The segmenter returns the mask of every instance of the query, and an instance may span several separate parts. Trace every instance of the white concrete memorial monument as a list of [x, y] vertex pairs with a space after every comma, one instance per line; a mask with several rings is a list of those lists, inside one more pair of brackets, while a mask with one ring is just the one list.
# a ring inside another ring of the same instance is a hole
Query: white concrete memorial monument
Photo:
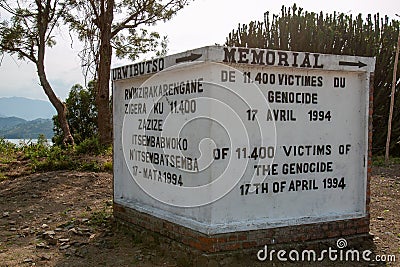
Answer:
[[205, 234], [217, 234], [367, 217], [367, 176], [369, 144], [370, 76], [374, 70], [375, 60], [371, 58], [231, 47], [211, 46], [113, 69], [114, 175], [114, 203]]

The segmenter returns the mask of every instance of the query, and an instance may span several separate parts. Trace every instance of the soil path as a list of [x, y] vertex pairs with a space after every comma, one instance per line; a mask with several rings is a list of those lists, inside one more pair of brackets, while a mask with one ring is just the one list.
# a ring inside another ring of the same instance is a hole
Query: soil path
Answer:
[[[94, 173], [70, 171], [41, 173], [5, 180], [0, 183], [0, 266], [197, 266], [202, 266], [202, 259], [194, 260], [174, 243], [143, 231], [131, 231], [118, 227], [112, 218], [112, 173]], [[378, 254], [395, 254], [398, 262], [388, 264], [392, 266], [400, 266], [400, 165], [389, 167], [374, 167], [371, 183], [371, 233], [374, 237], [374, 251]], [[266, 266], [269, 264], [257, 262], [256, 257], [240, 256], [236, 255], [223, 257], [207, 264], [214, 266]], [[377, 266], [377, 264], [370, 264], [366, 266]]]

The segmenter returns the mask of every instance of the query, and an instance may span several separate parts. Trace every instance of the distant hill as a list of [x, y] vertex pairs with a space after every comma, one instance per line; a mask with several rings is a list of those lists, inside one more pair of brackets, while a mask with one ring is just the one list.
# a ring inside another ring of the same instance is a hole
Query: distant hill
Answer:
[[20, 97], [2, 97], [0, 100], [0, 117], [16, 117], [24, 119], [30, 121], [40, 118], [47, 119], [51, 119], [56, 113], [56, 111], [50, 102], [41, 100], [31, 99]]
[[15, 117], [0, 117], [0, 131], [8, 129], [22, 123], [26, 123], [27, 121], [23, 119]]
[[10, 117], [6, 118], [0, 118], [0, 137], [11, 139], [36, 139], [40, 134], [44, 134], [46, 138], [50, 139], [54, 136], [53, 129], [53, 123], [51, 119], [36, 119], [31, 121], [27, 121], [23, 119], [15, 117]]

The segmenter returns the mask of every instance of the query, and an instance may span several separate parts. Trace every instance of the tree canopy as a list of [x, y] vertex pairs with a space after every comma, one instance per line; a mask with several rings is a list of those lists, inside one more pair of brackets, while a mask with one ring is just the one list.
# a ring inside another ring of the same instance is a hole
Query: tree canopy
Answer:
[[[97, 107], [95, 101], [95, 81], [91, 81], [86, 88], [78, 84], [77, 84], [72, 87], [66, 100], [67, 112], [67, 120], [71, 130], [71, 134], [72, 134], [76, 143], [78, 144], [82, 142], [86, 139], [97, 137], [98, 132], [97, 127]], [[57, 115], [53, 117], [54, 127], [54, 134], [53, 142], [56, 144], [62, 144], [62, 133]]]
[[69, 4], [74, 7], [72, 12], [65, 14], [65, 18], [70, 27], [73, 31], [77, 32], [80, 39], [85, 45], [81, 55], [83, 67], [87, 69], [86, 73], [94, 73], [93, 79], [97, 80], [96, 89], [96, 100], [99, 114], [98, 125], [100, 141], [103, 144], [111, 143], [112, 138], [112, 131], [111, 120], [109, 83], [110, 79], [111, 63], [113, 49], [117, 57], [128, 57], [135, 60], [139, 54], [151, 51], [165, 51], [165, 38], [163, 41], [159, 33], [149, 31], [148, 27], [160, 21], [164, 21], [169, 20], [191, 0], [101, 0], [97, 1], [93, 0], [69, 0]]
[[57, 111], [60, 125], [63, 133], [63, 143], [75, 144], [73, 138], [70, 132], [68, 124], [66, 120], [65, 107], [64, 103], [57, 97], [48, 79], [45, 69], [45, 58], [46, 48], [54, 46], [56, 42], [53, 33], [54, 29], [58, 27], [62, 16], [67, 10], [66, 2], [61, 0], [33, 1], [24, 1], [20, 0], [14, 1], [0, 0], [0, 9], [8, 13], [9, 19], [0, 20], [0, 54], [7, 53], [15, 55], [21, 60], [28, 60], [35, 64], [39, 79], [42, 87], [49, 100]]

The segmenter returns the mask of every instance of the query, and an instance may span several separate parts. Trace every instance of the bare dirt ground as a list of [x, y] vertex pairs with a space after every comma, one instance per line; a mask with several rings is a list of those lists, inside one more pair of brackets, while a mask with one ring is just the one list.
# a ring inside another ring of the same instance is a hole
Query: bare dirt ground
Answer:
[[[14, 177], [0, 181], [0, 266], [206, 266], [282, 266], [278, 263], [258, 262], [255, 254], [228, 254], [215, 260], [207, 261], [201, 258], [194, 259], [180, 245], [148, 232], [123, 228], [112, 219], [112, 174], [70, 171], [49, 172], [18, 176], [18, 170], [14, 169]], [[400, 164], [389, 167], [374, 167], [371, 183], [371, 233], [373, 237], [371, 248], [378, 255], [394, 254], [397, 258], [395, 263], [385, 263], [391, 266], [400, 266]], [[359, 263], [329, 264], [322, 263], [314, 266], [360, 266]], [[375, 263], [370, 263], [365, 266], [379, 266]]]

